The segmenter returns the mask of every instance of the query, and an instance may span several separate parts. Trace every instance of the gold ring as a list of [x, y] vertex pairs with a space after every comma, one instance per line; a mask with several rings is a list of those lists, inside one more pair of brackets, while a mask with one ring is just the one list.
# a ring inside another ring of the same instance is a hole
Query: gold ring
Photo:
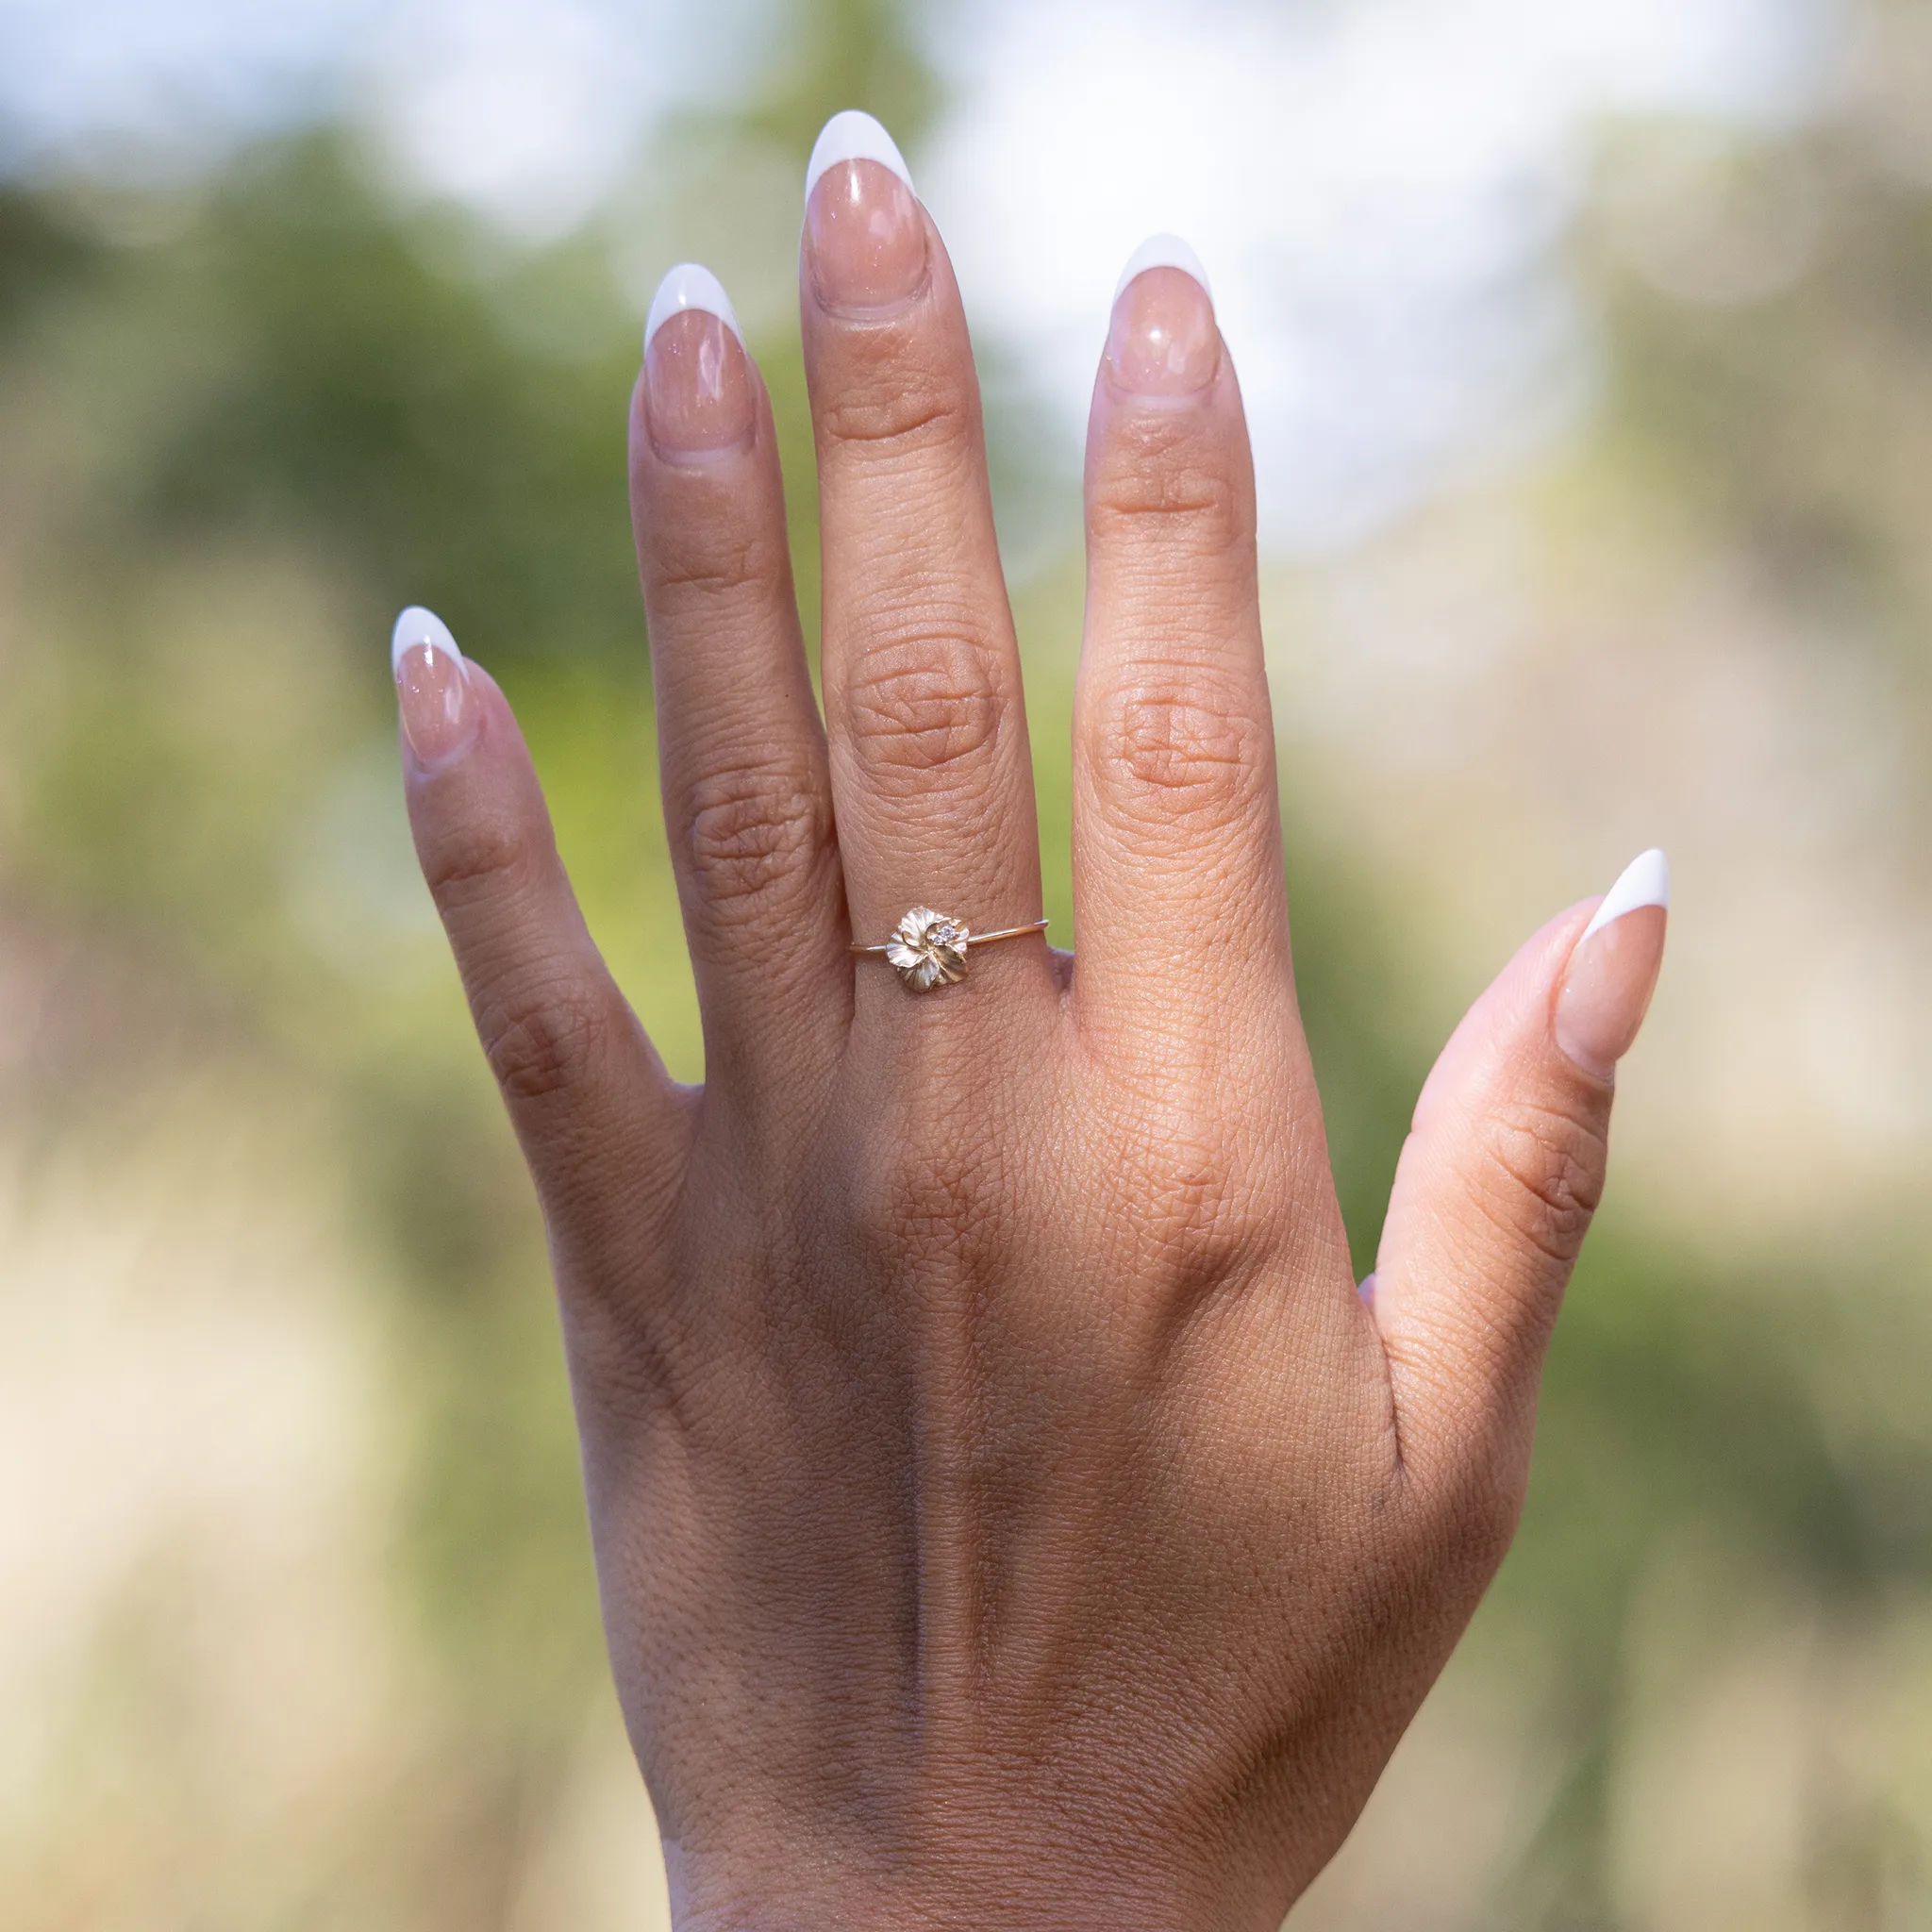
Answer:
[[891, 941], [881, 945], [852, 944], [853, 954], [886, 957], [908, 990], [919, 994], [961, 981], [968, 975], [968, 948], [1044, 932], [1049, 923], [1046, 919], [989, 933], [972, 934], [964, 924], [925, 907], [915, 907], [901, 919]]

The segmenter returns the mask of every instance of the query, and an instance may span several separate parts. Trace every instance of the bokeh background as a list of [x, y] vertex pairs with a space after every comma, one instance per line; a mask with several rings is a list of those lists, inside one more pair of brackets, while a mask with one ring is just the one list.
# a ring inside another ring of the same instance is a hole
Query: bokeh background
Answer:
[[865, 105], [895, 129], [956, 255], [979, 347], [1040, 766], [1048, 911], [1066, 928], [1067, 722], [1079, 618], [1078, 430], [1118, 262], [1152, 228], [1184, 232], [1206, 257], [1254, 416], [1298, 962], [1350, 1227], [1365, 1270], [1408, 1108], [1434, 1049], [1522, 935], [1659, 841], [1677, 867], [1670, 961], [1619, 1104], [1614, 1181], [1553, 1350], [1531, 1501], [1516, 1553], [1348, 1847], [1292, 1920], [1309, 1932], [1881, 1932], [1932, 1924], [1932, 7], [1920, 0], [0, 0], [0, 1918], [15, 1932], [647, 1932], [665, 1924], [653, 1828], [608, 1689], [538, 1222], [410, 858], [396, 780], [386, 636], [397, 606], [428, 602], [503, 681], [525, 720], [593, 928], [675, 1070], [702, 1071], [655, 788], [652, 712], [624, 499], [624, 408], [656, 276], [694, 255], [731, 287], [776, 397], [808, 623], [816, 530], [792, 295], [802, 160], [829, 110]]

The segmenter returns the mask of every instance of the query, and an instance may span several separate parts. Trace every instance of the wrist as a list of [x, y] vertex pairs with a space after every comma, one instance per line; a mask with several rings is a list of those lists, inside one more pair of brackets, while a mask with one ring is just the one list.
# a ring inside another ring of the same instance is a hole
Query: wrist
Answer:
[[[815, 1847], [756, 1857], [690, 1858], [677, 1845], [664, 1846], [674, 1932], [1223, 1932], [1234, 1925], [1273, 1932], [1287, 1907], [1273, 1895], [1250, 1904], [1224, 1881], [1156, 1871], [1146, 1854], [1114, 1862], [1096, 1847], [1084, 1855], [1021, 1855], [1016, 1844], [990, 1841], [968, 1855], [954, 1853], [918, 1859], [850, 1859]], [[1098, 1836], [1118, 1850], [1119, 1828]]]

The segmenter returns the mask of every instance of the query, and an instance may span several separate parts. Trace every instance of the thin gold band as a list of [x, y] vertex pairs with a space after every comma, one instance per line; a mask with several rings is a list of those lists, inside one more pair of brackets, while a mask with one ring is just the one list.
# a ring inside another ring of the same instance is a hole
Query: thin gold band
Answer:
[[[1027, 924], [989, 933], [971, 933], [965, 943], [969, 948], [997, 941], [1033, 935], [1045, 931], [1050, 923], [1046, 918]], [[854, 943], [848, 949], [856, 955], [883, 956], [890, 950], [889, 944], [868, 945]]]

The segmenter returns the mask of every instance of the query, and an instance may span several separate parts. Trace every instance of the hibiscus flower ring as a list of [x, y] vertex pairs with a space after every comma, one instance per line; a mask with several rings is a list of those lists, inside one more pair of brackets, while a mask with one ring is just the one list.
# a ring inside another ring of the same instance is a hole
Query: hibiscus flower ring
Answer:
[[1027, 936], [1046, 930], [1046, 920], [974, 936], [962, 922], [925, 907], [915, 907], [904, 915], [887, 944], [852, 946], [853, 953], [885, 957], [908, 991], [923, 994], [940, 986], [958, 983], [969, 974], [968, 953], [970, 946]]
[[898, 974], [903, 984], [915, 992], [926, 992], [941, 984], [956, 984], [968, 975], [967, 953], [972, 935], [964, 924], [924, 906], [910, 909], [901, 920], [885, 950], [886, 958]]

